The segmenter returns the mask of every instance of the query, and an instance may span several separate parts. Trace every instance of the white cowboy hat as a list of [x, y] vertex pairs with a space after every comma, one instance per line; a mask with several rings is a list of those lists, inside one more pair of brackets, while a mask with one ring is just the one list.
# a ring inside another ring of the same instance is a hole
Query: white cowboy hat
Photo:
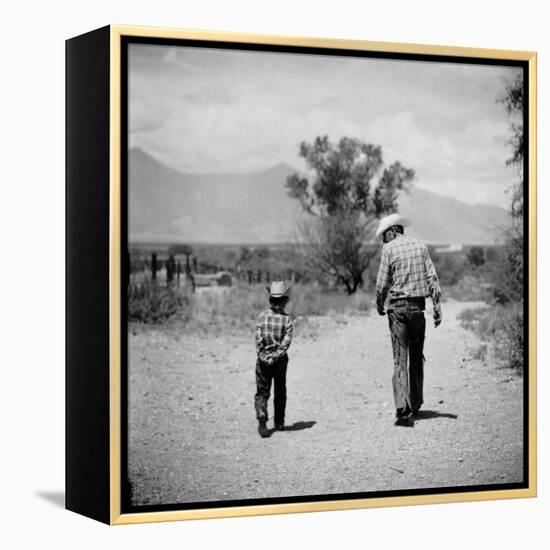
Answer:
[[285, 281], [274, 281], [271, 283], [271, 287], [265, 286], [266, 290], [270, 297], [275, 297], [275, 298], [279, 297], [288, 296], [290, 292], [290, 287], [286, 285]]
[[375, 235], [377, 240], [380, 241], [382, 240], [384, 232], [390, 228], [394, 226], [399, 225], [403, 227], [407, 227], [411, 225], [411, 221], [399, 214], [395, 213], [385, 217], [381, 219]]

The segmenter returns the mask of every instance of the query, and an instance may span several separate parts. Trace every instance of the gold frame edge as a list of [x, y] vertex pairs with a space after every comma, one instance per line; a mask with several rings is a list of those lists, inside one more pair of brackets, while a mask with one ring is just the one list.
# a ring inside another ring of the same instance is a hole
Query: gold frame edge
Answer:
[[533, 52], [528, 61], [529, 96], [528, 100], [529, 110], [529, 157], [528, 161], [529, 181], [529, 208], [528, 247], [529, 254], [528, 277], [529, 325], [528, 359], [529, 363], [529, 385], [528, 389], [529, 409], [528, 431], [529, 435], [529, 486], [533, 491], [533, 496], [537, 496], [537, 55]]
[[[537, 444], [536, 431], [537, 395], [536, 372], [537, 348], [537, 259], [537, 165], [537, 52], [494, 49], [324, 38], [300, 37], [217, 31], [140, 26], [110, 25], [110, 32], [110, 168], [109, 177], [110, 181], [109, 292], [110, 323], [109, 332], [109, 392], [110, 414], [109, 420], [110, 464], [110, 524], [114, 525], [266, 515], [401, 506], [526, 498], [537, 497]], [[200, 508], [172, 511], [121, 513], [121, 311], [120, 307], [121, 293], [120, 223], [121, 193], [120, 116], [121, 36], [199, 40], [256, 44], [374, 51], [379, 52], [528, 61], [529, 97], [529, 221], [528, 236], [529, 258], [529, 321], [530, 329], [528, 347], [529, 369], [529, 472], [528, 487], [519, 489], [458, 492], [398, 497], [383, 497], [281, 504], [268, 504], [234, 507]]]

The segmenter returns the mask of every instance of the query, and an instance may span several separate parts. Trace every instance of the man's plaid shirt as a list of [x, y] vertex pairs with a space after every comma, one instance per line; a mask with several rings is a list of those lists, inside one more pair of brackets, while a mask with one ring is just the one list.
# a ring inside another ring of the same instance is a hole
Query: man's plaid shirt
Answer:
[[271, 364], [286, 353], [291, 343], [293, 334], [293, 322], [291, 316], [285, 312], [282, 308], [273, 307], [269, 310], [264, 310], [258, 318], [255, 335], [256, 349], [259, 359], [267, 363]]
[[401, 298], [431, 297], [435, 308], [439, 306], [441, 291], [437, 275], [426, 245], [417, 239], [398, 234], [396, 238], [383, 246], [380, 266], [378, 274], [376, 289], [377, 293], [377, 306], [379, 310], [383, 309], [386, 298], [389, 294], [390, 302]]

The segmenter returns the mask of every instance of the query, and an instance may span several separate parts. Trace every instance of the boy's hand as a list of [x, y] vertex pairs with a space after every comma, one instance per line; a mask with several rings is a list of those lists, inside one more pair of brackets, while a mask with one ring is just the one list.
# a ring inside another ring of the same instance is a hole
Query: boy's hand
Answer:
[[378, 313], [380, 316], [384, 316], [385, 315], [385, 311], [383, 307], [381, 308], [377, 308]]
[[269, 365], [273, 364], [274, 360], [273, 354], [269, 352], [266, 352], [265, 354], [264, 352], [260, 358], [262, 361], [268, 365]]

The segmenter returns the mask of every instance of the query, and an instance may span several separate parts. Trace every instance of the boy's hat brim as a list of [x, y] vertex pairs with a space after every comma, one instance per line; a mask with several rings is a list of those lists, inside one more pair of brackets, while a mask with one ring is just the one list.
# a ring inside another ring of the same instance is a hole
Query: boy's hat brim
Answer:
[[265, 288], [270, 297], [278, 298], [279, 297], [288, 297], [290, 293], [290, 287], [286, 285], [285, 281], [273, 281], [270, 287], [266, 286]]

